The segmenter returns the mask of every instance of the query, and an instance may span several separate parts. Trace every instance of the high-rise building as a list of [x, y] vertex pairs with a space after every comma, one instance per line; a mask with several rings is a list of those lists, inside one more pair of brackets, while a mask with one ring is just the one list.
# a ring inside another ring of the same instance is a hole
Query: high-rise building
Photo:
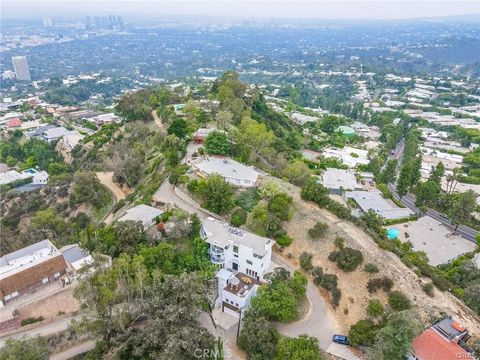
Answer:
[[88, 30], [92, 28], [92, 22], [90, 16], [86, 16], [85, 19], [85, 29], [87, 29]]
[[53, 22], [51, 18], [43, 18], [43, 26], [46, 27], [51, 27], [53, 24]]
[[27, 58], [24, 56], [13, 56], [12, 59], [16, 77], [18, 80], [25, 81], [30, 81], [30, 76], [29, 69], [27, 61]]

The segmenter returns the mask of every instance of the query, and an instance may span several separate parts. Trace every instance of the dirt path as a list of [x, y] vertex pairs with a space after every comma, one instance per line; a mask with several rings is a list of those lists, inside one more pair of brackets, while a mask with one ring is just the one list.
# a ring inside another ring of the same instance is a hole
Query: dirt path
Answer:
[[[294, 240], [291, 246], [285, 249], [282, 255], [286, 257], [292, 256], [297, 263], [301, 253], [305, 251], [314, 254], [313, 260], [314, 266], [320, 266], [328, 273], [335, 273], [338, 277], [338, 285], [342, 292], [342, 298], [338, 308], [334, 309], [331, 305], [327, 305], [343, 331], [347, 331], [350, 326], [359, 320], [366, 317], [365, 309], [370, 299], [378, 299], [386, 305], [386, 294], [380, 292], [370, 295], [365, 287], [369, 279], [380, 276], [388, 276], [394, 280], [394, 288], [402, 291], [409, 297], [415, 309], [426, 322], [431, 322], [432, 316], [437, 317], [443, 312], [450, 314], [469, 329], [474, 336], [480, 336], [480, 321], [477, 316], [452, 294], [435, 289], [435, 296], [431, 299], [422, 289], [422, 281], [412, 270], [405, 266], [395, 254], [380, 249], [370, 236], [360, 228], [347, 221], [343, 221], [327, 211], [319, 208], [316, 204], [306, 202], [301, 199], [299, 188], [277, 179], [271, 179], [280, 185], [281, 189], [293, 197], [297, 209], [292, 219], [286, 224], [285, 229]], [[374, 263], [379, 269], [379, 273], [371, 275], [363, 271], [363, 265], [353, 272], [345, 273], [337, 268], [335, 264], [328, 260], [329, 253], [335, 249], [334, 240], [337, 236], [343, 237], [347, 246], [360, 250], [363, 254], [365, 263]], [[318, 220], [330, 226], [324, 239], [312, 240], [308, 235], [308, 231]]]
[[101, 183], [109, 189], [114, 195], [117, 201], [121, 200], [126, 198], [127, 194], [122, 190], [120, 186], [117, 184], [113, 182], [113, 172], [97, 172], [96, 174]]
[[155, 123], [159, 128], [159, 129], [163, 131], [164, 129], [164, 127], [161, 119], [158, 115], [156, 110], [152, 110], [152, 112], [151, 113], [154, 119]]

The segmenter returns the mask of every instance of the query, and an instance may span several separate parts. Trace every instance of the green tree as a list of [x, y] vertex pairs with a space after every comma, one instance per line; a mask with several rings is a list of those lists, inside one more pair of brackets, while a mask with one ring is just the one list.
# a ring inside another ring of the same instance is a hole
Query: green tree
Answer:
[[295, 338], [282, 337], [278, 343], [277, 350], [274, 360], [282, 360], [286, 359], [295, 360], [322, 360], [323, 358], [322, 353], [316, 338], [305, 335], [301, 335]]
[[299, 160], [294, 161], [289, 163], [281, 172], [282, 177], [287, 178], [289, 182], [300, 187], [304, 185], [306, 181], [310, 178], [311, 172], [307, 165], [303, 161]]
[[84, 202], [92, 205], [97, 208], [100, 208], [108, 203], [111, 199], [111, 192], [103, 185], [101, 183], [94, 172], [87, 171], [85, 172], [77, 172], [75, 175], [72, 186], [72, 193], [70, 201], [74, 203], [79, 203]]
[[291, 206], [293, 201], [291, 196], [290, 196], [285, 193], [280, 193], [273, 196], [268, 203], [268, 209], [273, 215], [281, 220], [287, 221], [291, 218]]
[[227, 136], [224, 132], [216, 131], [212, 131], [206, 138], [204, 144], [205, 149], [208, 154], [221, 155], [226, 155], [230, 153], [230, 143]]
[[441, 191], [440, 184], [433, 180], [429, 180], [425, 182], [418, 185], [416, 193], [416, 206], [420, 207], [424, 205], [427, 206], [432, 206], [437, 201]]
[[203, 194], [205, 208], [218, 214], [224, 214], [228, 212], [233, 208], [234, 204], [234, 199], [233, 197], [234, 193], [230, 185], [224, 181], [224, 179], [220, 175], [214, 174], [207, 178]]
[[0, 360], [45, 360], [49, 359], [49, 351], [47, 350], [47, 346], [45, 338], [39, 337], [29, 338], [25, 337], [18, 339], [7, 339], [3, 348], [0, 354]]
[[269, 223], [269, 217], [268, 206], [263, 202], [261, 202], [256, 205], [248, 216], [247, 221], [247, 227], [251, 230], [257, 234], [261, 236], [266, 236]]
[[349, 340], [352, 345], [358, 345], [369, 346], [374, 344], [377, 327], [375, 325], [372, 321], [367, 319], [368, 320], [359, 320], [358, 322], [351, 326], [348, 335]]
[[241, 331], [237, 341], [238, 346], [247, 353], [248, 359], [269, 360], [274, 358], [278, 341], [280, 337], [275, 327], [271, 322], [262, 317], [258, 317], [250, 311], [246, 312], [244, 317]]
[[454, 199], [453, 204], [447, 213], [450, 220], [455, 226], [455, 232], [457, 229], [459, 224], [465, 223], [470, 221], [472, 212], [476, 209], [476, 193], [472, 190], [467, 190], [469, 191], [455, 195]]
[[298, 302], [304, 297], [306, 290], [307, 280], [305, 276], [299, 272], [295, 272], [293, 276], [286, 270], [282, 268], [276, 268], [273, 273], [265, 275], [267, 282], [258, 289], [257, 294], [252, 300], [251, 304], [253, 312], [258, 316], [263, 316], [268, 320], [276, 320], [285, 322], [292, 321], [297, 317], [297, 308]]
[[185, 144], [182, 139], [179, 138], [173, 134], [166, 136], [160, 148], [165, 156], [167, 166], [171, 168], [177, 166], [184, 155], [186, 151]]
[[445, 173], [445, 167], [443, 163], [444, 162], [440, 162], [434, 167], [432, 167], [432, 171], [429, 178], [429, 181], [432, 181], [439, 185], [441, 185], [441, 180]]
[[388, 160], [385, 168], [382, 172], [379, 179], [380, 183], [388, 184], [389, 183], [393, 183], [395, 180], [396, 174], [397, 160], [391, 159], [392, 160]]
[[182, 119], [175, 119], [170, 125], [167, 131], [169, 135], [174, 135], [181, 139], [185, 139], [185, 138], [188, 134], [188, 126], [186, 121]]
[[244, 162], [255, 164], [267, 151], [272, 151], [271, 147], [275, 140], [275, 136], [273, 132], [268, 130], [265, 124], [259, 123], [249, 118], [244, 118], [238, 128], [234, 133], [234, 139], [239, 148], [240, 153]]
[[395, 312], [389, 315], [385, 326], [377, 332], [374, 345], [370, 352], [369, 358], [378, 359], [401, 360], [412, 353], [411, 348], [412, 340], [419, 334], [422, 329], [422, 325], [419, 319], [418, 315], [408, 310], [399, 312]]

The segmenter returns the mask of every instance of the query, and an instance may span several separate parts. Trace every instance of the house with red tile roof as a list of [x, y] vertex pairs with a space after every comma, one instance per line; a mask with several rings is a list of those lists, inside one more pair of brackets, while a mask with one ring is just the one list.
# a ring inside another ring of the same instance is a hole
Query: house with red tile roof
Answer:
[[414, 354], [408, 360], [441, 360], [476, 359], [475, 355], [470, 351], [466, 343], [470, 337], [467, 329], [450, 317], [446, 317], [436, 322], [429, 328], [415, 338], [412, 343], [412, 347]]

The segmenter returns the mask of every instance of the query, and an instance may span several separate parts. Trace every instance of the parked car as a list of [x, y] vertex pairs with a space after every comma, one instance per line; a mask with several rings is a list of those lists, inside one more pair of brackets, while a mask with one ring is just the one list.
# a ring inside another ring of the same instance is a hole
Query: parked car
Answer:
[[333, 335], [332, 340], [335, 344], [336, 343], [344, 345], [349, 345], [348, 337], [343, 335]]

